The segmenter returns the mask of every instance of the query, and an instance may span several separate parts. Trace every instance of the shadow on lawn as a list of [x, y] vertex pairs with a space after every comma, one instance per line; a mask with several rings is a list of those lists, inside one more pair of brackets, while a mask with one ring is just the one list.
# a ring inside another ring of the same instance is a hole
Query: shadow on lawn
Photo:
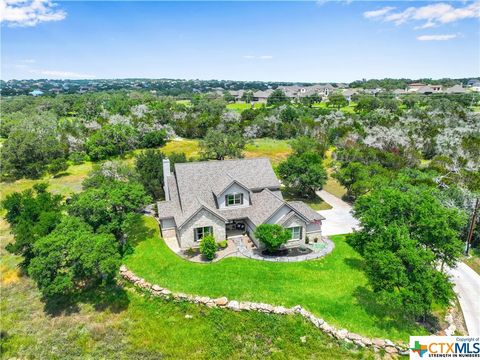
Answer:
[[375, 319], [375, 323], [377, 327], [385, 331], [396, 330], [409, 333], [412, 335], [417, 334], [421, 335], [420, 328], [422, 327], [428, 331], [430, 331], [432, 327], [431, 325], [421, 324], [405, 316], [405, 315], [402, 311], [391, 304], [387, 304], [379, 301], [379, 295], [363, 286], [359, 286], [354, 290], [354, 295], [358, 302], [371, 317]]
[[64, 296], [58, 296], [54, 298], [43, 298], [44, 304], [44, 309], [46, 313], [52, 316], [71, 315], [80, 311], [80, 304], [91, 304], [96, 311], [103, 311], [108, 310], [114, 313], [119, 313], [127, 309], [129, 304], [129, 299], [126, 290], [121, 286], [116, 284], [112, 284], [104, 287], [88, 290], [78, 295]]
[[130, 220], [126, 234], [126, 236], [128, 243], [128, 248], [124, 254], [129, 254], [133, 253], [136, 246], [141, 242], [145, 240], [154, 236], [155, 234], [155, 230], [148, 228], [145, 224], [145, 220], [142, 214], [135, 214]]
[[[419, 326], [424, 326], [417, 323], [413, 320], [405, 317], [404, 313], [394, 306], [380, 301], [379, 295], [371, 290], [363, 286], [359, 286], [354, 290], [354, 295], [361, 307], [374, 319], [377, 326], [381, 329], [388, 331], [398, 329], [396, 330], [412, 333], [418, 332]], [[360, 271], [365, 271], [365, 260], [357, 258], [345, 258], [344, 260], [347, 265], [353, 269]]]

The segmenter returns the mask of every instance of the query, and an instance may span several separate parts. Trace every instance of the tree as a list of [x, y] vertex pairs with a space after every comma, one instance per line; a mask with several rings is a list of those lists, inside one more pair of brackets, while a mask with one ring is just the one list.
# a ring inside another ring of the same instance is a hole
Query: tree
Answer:
[[114, 234], [116, 238], [124, 249], [128, 246], [125, 231], [126, 225], [132, 216], [146, 205], [151, 203], [151, 197], [147, 195], [144, 188], [140, 183], [134, 182], [110, 181], [97, 188], [90, 188], [83, 192], [73, 196], [67, 209], [69, 214], [81, 218], [97, 232], [105, 232]]
[[377, 98], [371, 95], [363, 95], [359, 97], [357, 104], [355, 108], [355, 111], [360, 112], [370, 112], [380, 107], [381, 105], [381, 101]]
[[223, 95], [223, 98], [225, 102], [230, 103], [235, 102], [235, 98], [236, 99], [230, 92], [226, 91], [225, 91]]
[[323, 187], [327, 179], [327, 173], [323, 166], [321, 157], [317, 153], [307, 152], [299, 155], [295, 154], [290, 155], [287, 160], [279, 164], [278, 169], [278, 173], [283, 183], [292, 193], [307, 197], [314, 197], [316, 196], [315, 192]]
[[293, 150], [294, 154], [299, 155], [309, 152], [317, 153], [323, 156], [324, 150], [324, 146], [314, 138], [307, 136], [300, 136], [290, 141], [290, 144]]
[[371, 190], [374, 186], [383, 180], [383, 178], [388, 176], [388, 170], [377, 164], [365, 165], [358, 162], [347, 162], [340, 167], [332, 176], [339, 181], [341, 185], [347, 189], [347, 197], [352, 201]]
[[213, 260], [215, 257], [217, 249], [217, 245], [215, 239], [212, 235], [205, 235], [201, 240], [199, 245], [201, 254], [206, 258], [209, 260]]
[[68, 165], [65, 159], [66, 158], [58, 158], [53, 160], [52, 160], [48, 166], [48, 170], [50, 174], [54, 175], [59, 173], [68, 169]]
[[139, 179], [150, 196], [154, 199], [159, 199], [164, 196], [163, 185], [164, 187], [163, 174], [163, 164], [164, 154], [158, 150], [149, 149], [136, 155], [135, 168], [139, 175]]
[[348, 241], [365, 259], [366, 272], [375, 291], [381, 294], [387, 302], [394, 302], [402, 305], [405, 311], [415, 317], [424, 317], [431, 309], [433, 300], [445, 306], [451, 298], [453, 293], [447, 277], [442, 271], [444, 265], [453, 266], [460, 257], [463, 245], [459, 237], [466, 220], [464, 215], [456, 209], [443, 206], [437, 198], [435, 190], [424, 186], [413, 186], [403, 182], [399, 182], [373, 189], [369, 193], [360, 197], [354, 205], [354, 214], [360, 220], [361, 230], [349, 237]]
[[279, 89], [275, 89], [270, 95], [267, 99], [267, 105], [270, 106], [276, 106], [284, 104], [289, 103], [289, 100], [283, 91]]
[[14, 242], [8, 244], [6, 248], [9, 252], [22, 256], [23, 260], [21, 266], [25, 268], [28, 266], [33, 256], [32, 250], [35, 243], [38, 239], [48, 234], [55, 228], [58, 223], [62, 209], [62, 196], [58, 195], [54, 195], [46, 191], [48, 185], [40, 183], [33, 186], [33, 189], [28, 189], [21, 193], [18, 192], [7, 195], [1, 204], [6, 211], [5, 217], [11, 227], [11, 230], [14, 236]]
[[33, 249], [34, 257], [28, 267], [28, 273], [36, 282], [40, 290], [45, 297], [50, 297], [62, 295], [70, 295], [92, 285], [112, 281], [120, 264], [120, 256], [118, 252], [118, 244], [113, 235], [104, 233], [95, 234], [90, 226], [77, 217], [64, 217], [59, 225], [48, 235], [39, 239], [35, 244]]
[[157, 130], [148, 132], [144, 134], [141, 138], [140, 145], [145, 148], [150, 148], [161, 147], [165, 145], [167, 141], [167, 135], [166, 131], [163, 129], [161, 130]]
[[278, 224], [262, 224], [257, 226], [254, 232], [254, 235], [260, 242], [264, 244], [269, 252], [273, 252], [278, 249], [281, 245], [285, 244], [291, 237], [291, 233]]
[[300, 98], [300, 102], [304, 105], [309, 107], [313, 107], [311, 106], [316, 103], [320, 103], [322, 99], [321, 98], [318, 93], [313, 93], [315, 94], [310, 95]]
[[253, 92], [251, 91], [245, 91], [242, 95], [241, 100], [245, 102], [246, 103], [251, 103], [253, 100]]
[[348, 105], [348, 101], [342, 94], [336, 93], [331, 93], [328, 97], [328, 105], [336, 108], [339, 109]]
[[115, 125], [106, 125], [91, 136], [87, 141], [85, 145], [88, 154], [93, 161], [102, 160], [106, 159], [112, 156], [125, 154], [126, 151], [134, 149], [136, 147], [138, 135], [137, 131], [129, 125], [117, 124]]
[[240, 133], [225, 133], [218, 130], [209, 130], [204, 138], [200, 143], [201, 156], [206, 159], [210, 159], [223, 160], [227, 157], [232, 158], [240, 158], [247, 142], [245, 138]]
[[18, 179], [23, 177], [32, 178], [38, 178], [42, 176], [47, 169], [48, 164], [54, 160], [65, 156], [65, 150], [62, 146], [57, 137], [54, 129], [40, 117], [31, 119], [31, 121], [39, 120], [38, 124], [32, 125], [21, 123], [14, 127], [3, 144], [2, 150], [0, 154], [1, 172], [2, 179]]

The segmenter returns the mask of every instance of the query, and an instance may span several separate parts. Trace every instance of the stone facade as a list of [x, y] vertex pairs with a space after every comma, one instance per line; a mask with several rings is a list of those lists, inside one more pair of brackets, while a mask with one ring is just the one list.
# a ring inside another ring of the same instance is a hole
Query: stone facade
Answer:
[[187, 223], [183, 224], [182, 228], [178, 229], [178, 236], [181, 248], [185, 248], [196, 247], [200, 244], [195, 240], [195, 236], [194, 234], [195, 228], [202, 227], [211, 226], [213, 230], [213, 235], [217, 241], [222, 241], [226, 239], [225, 221], [209, 211], [205, 209], [201, 209], [198, 213], [193, 216]]

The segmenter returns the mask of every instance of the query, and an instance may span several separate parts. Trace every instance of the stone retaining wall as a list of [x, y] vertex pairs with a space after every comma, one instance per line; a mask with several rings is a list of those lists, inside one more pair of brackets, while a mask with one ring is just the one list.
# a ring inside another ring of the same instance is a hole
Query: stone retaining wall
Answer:
[[362, 348], [370, 348], [376, 351], [382, 350], [389, 354], [393, 354], [408, 355], [409, 351], [405, 344], [396, 344], [387, 339], [372, 338], [364, 337], [358, 334], [352, 333], [343, 328], [339, 330], [322, 319], [317, 317], [299, 305], [289, 308], [262, 303], [247, 302], [227, 299], [226, 297], [212, 298], [181, 293], [175, 293], [156, 284], [152, 284], [137, 276], [132, 272], [123, 264], [120, 268], [120, 274], [122, 278], [140, 288], [156, 296], [171, 300], [182, 301], [198, 304], [202, 304], [211, 308], [223, 308], [235, 311], [255, 311], [265, 313], [283, 315], [299, 315], [312, 323], [319, 330], [332, 337], [349, 343], [353, 343]]

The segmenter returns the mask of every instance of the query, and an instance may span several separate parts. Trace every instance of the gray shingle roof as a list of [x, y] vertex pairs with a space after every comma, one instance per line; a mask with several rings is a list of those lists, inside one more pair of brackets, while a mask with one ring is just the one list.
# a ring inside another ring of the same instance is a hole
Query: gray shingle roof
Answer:
[[324, 220], [325, 218], [321, 215], [312, 209], [302, 201], [291, 201], [287, 203], [294, 209], [294, 210], [302, 215], [306, 218], [311, 221]]
[[[213, 161], [175, 164], [175, 175], [167, 176], [167, 183], [172, 200], [158, 203], [158, 218], [163, 219], [173, 217], [177, 226], [181, 226], [198, 211], [204, 208], [216, 214], [221, 218], [229, 220], [247, 218], [251, 220], [255, 225], [260, 225], [270, 218], [278, 210], [284, 206], [288, 206], [301, 216], [310, 221], [320, 220], [324, 218], [302, 202], [285, 202], [279, 189], [280, 184], [274, 173], [269, 160], [265, 158]], [[251, 206], [245, 207], [218, 209], [215, 194], [219, 195], [234, 181], [251, 191]]]

